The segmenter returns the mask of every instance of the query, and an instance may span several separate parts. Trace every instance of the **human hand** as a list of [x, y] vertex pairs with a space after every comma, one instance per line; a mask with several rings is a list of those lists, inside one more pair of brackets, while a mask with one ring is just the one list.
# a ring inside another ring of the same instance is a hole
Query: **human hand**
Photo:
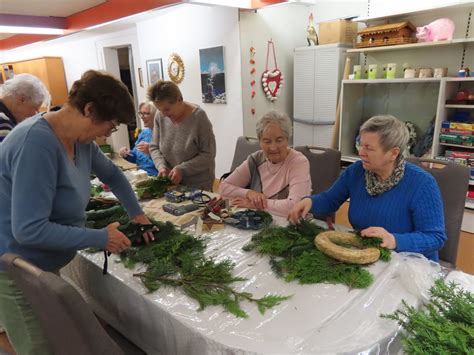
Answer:
[[382, 243], [379, 246], [384, 247], [392, 250], [396, 248], [396, 240], [393, 234], [389, 233], [388, 231], [381, 227], [370, 227], [365, 229], [360, 232], [363, 237], [372, 237], [370, 238], [376, 237], [382, 239]]
[[253, 204], [254, 208], [261, 210], [266, 209], [267, 207], [267, 197], [262, 193], [253, 190], [249, 190], [246, 194], [246, 198]]
[[300, 220], [305, 218], [312, 206], [312, 202], [311, 198], [305, 198], [293, 206], [288, 215], [288, 219], [291, 223], [295, 224], [299, 222]]
[[181, 182], [182, 178], [182, 173], [180, 169], [176, 167], [170, 171], [169, 176], [171, 180], [174, 185], [178, 185]]
[[255, 208], [251, 201], [246, 198], [235, 198], [230, 200], [231, 205], [240, 208]]
[[130, 150], [126, 147], [121, 147], [123, 148], [120, 148], [119, 152], [119, 156], [123, 158], [129, 154]]
[[108, 238], [106, 246], [106, 250], [113, 253], [119, 253], [127, 249], [131, 246], [131, 241], [121, 232], [117, 229], [120, 224], [118, 221], [113, 223], [109, 224], [106, 228], [108, 234]]
[[143, 153], [148, 155], [150, 154], [149, 149], [149, 143], [143, 142], [143, 141], [136, 145], [137, 150], [138, 150]]
[[[150, 225], [151, 223], [149, 219], [143, 214], [135, 216], [131, 219], [131, 220], [137, 223], [145, 225]], [[152, 230], [143, 233], [143, 238], [146, 244], [147, 244], [151, 241], [155, 240], [153, 233], [153, 231], [159, 231], [158, 227], [154, 226], [156, 227]]]
[[166, 168], [160, 168], [158, 172], [158, 176], [162, 176], [167, 177], [169, 174], [169, 170]]

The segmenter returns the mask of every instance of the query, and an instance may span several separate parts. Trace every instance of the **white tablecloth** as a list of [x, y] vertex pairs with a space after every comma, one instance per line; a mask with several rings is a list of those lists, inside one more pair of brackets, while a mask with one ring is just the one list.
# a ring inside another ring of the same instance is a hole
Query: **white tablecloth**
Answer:
[[63, 276], [76, 286], [99, 315], [149, 354], [280, 353], [372, 353], [385, 352], [388, 348], [392, 354], [398, 351], [392, 341], [399, 329], [395, 322], [380, 318], [379, 314], [394, 312], [400, 305], [403, 298], [411, 305], [417, 305], [422, 299], [434, 278], [440, 275], [439, 265], [416, 255], [393, 254], [391, 263], [377, 262], [368, 268], [375, 276], [375, 282], [367, 289], [350, 289], [346, 286], [325, 284], [301, 285], [295, 282], [289, 283], [275, 277], [270, 268], [267, 257], [258, 256], [253, 252], [244, 252], [241, 247], [247, 243], [254, 232], [238, 230], [231, 227], [210, 234], [206, 253], [217, 260], [230, 259], [235, 263], [235, 274], [248, 279], [234, 284], [238, 290], [251, 292], [258, 298], [271, 292], [293, 297], [261, 315], [255, 304], [244, 302], [242, 307], [250, 316], [246, 319], [238, 318], [223, 311], [221, 306], [210, 307], [198, 312], [197, 302], [183, 294], [179, 289], [165, 288], [149, 294], [138, 278], [131, 276], [135, 270], [126, 269], [113, 255], [109, 260], [109, 275], [102, 275], [103, 253], [91, 254], [81, 252], [62, 272]]

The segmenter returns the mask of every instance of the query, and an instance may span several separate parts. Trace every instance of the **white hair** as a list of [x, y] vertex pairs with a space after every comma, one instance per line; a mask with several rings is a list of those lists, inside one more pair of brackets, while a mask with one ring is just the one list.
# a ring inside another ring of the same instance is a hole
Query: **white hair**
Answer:
[[393, 116], [389, 115], [379, 115], [372, 117], [364, 123], [360, 128], [360, 134], [364, 132], [371, 132], [379, 134], [380, 143], [385, 152], [395, 147], [399, 148], [401, 153], [405, 155], [409, 139], [409, 132], [404, 123]]
[[51, 97], [48, 90], [41, 80], [31, 74], [24, 73], [20, 74], [17, 74], [12, 78], [6, 81], [1, 87], [1, 97], [23, 97], [31, 101], [36, 105], [43, 105], [49, 106]]
[[260, 139], [267, 125], [272, 124], [277, 124], [282, 130], [286, 134], [287, 138], [291, 137], [292, 131], [292, 124], [290, 119], [287, 114], [276, 111], [270, 111], [265, 114], [257, 121], [256, 125], [256, 129], [257, 137]]

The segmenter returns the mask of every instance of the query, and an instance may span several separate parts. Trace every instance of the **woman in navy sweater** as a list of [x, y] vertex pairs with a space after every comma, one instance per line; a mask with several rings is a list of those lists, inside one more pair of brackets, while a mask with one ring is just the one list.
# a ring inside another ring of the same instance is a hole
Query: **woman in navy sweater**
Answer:
[[305, 198], [293, 207], [288, 217], [294, 224], [308, 213], [327, 215], [333, 213], [350, 197], [349, 220], [353, 227], [366, 237], [379, 237], [383, 239], [382, 246], [400, 252], [416, 252], [424, 255], [431, 260], [438, 261], [438, 250], [441, 249], [446, 239], [442, 198], [437, 183], [431, 175], [415, 165], [405, 161], [404, 154], [407, 148], [409, 134], [404, 124], [393, 116], [374, 116], [363, 124], [360, 129], [360, 139], [358, 147], [360, 160], [346, 169], [330, 189], [320, 194]]

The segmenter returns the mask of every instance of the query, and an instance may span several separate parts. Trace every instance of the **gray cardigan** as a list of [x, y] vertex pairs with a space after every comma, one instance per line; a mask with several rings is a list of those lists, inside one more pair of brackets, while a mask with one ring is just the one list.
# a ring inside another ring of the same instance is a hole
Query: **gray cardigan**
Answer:
[[150, 153], [155, 165], [158, 170], [162, 167], [169, 169], [176, 167], [181, 170], [183, 177], [181, 184], [187, 186], [211, 191], [215, 176], [215, 166], [216, 144], [211, 122], [209, 120], [204, 110], [197, 106], [190, 116], [178, 124], [173, 124], [169, 118], [164, 116], [158, 111], [155, 116], [155, 122], [153, 132], [153, 138], [150, 144]]

